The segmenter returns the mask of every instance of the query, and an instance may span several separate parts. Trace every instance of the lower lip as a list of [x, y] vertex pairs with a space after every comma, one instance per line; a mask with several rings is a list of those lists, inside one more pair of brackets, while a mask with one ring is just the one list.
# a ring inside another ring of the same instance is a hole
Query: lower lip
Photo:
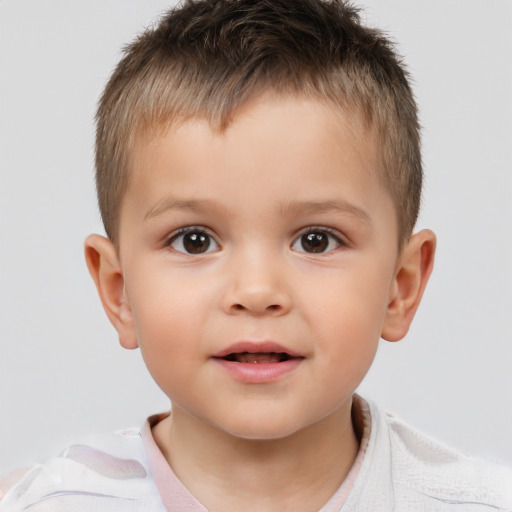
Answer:
[[213, 358], [217, 363], [233, 377], [238, 380], [246, 383], [259, 384], [274, 382], [299, 367], [304, 359], [302, 358], [292, 358], [285, 361], [273, 363], [244, 363], [217, 358]]

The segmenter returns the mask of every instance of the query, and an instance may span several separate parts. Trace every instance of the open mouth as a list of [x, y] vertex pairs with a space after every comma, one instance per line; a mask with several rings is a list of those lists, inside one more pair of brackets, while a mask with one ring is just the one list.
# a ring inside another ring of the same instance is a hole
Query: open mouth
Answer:
[[227, 361], [237, 362], [242, 363], [278, 363], [282, 362], [287, 361], [293, 358], [292, 356], [286, 353], [282, 352], [258, 352], [254, 353], [250, 352], [241, 352], [237, 353], [230, 353], [221, 358]]
[[232, 378], [245, 384], [267, 384], [285, 379], [288, 374], [292, 373], [301, 366], [306, 357], [301, 354], [293, 352], [282, 345], [271, 341], [263, 342], [242, 341], [231, 345], [211, 356]]

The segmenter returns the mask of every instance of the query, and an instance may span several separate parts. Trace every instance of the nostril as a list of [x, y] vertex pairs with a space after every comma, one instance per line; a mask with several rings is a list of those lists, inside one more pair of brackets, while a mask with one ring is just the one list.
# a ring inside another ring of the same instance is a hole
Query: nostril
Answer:
[[[282, 307], [278, 304], [274, 304], [266, 307], [261, 312], [265, 311], [268, 312], [276, 312], [280, 311]], [[236, 311], [240, 311], [251, 310], [252, 308], [247, 307], [242, 304], [238, 303], [232, 305], [232, 309]]]

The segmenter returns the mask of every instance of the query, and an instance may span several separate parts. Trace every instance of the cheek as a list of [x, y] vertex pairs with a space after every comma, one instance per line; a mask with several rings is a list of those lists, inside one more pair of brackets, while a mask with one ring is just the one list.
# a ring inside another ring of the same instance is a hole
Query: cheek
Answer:
[[137, 332], [140, 337], [139, 341], [143, 343], [162, 341], [182, 334], [183, 330], [196, 327], [204, 314], [202, 306], [212, 298], [208, 296], [208, 289], [204, 282], [176, 269], [172, 269], [157, 260], [153, 265], [146, 265], [137, 272], [132, 272], [130, 281], [126, 283], [127, 290]]
[[191, 353], [196, 355], [201, 352], [202, 327], [206, 321], [207, 311], [202, 307], [204, 294], [190, 283], [163, 272], [153, 274], [151, 270], [139, 273], [144, 277], [138, 280], [136, 275], [127, 285], [128, 297], [134, 297], [130, 301], [135, 331], [143, 357], [150, 372], [158, 383], [184, 372], [192, 360]]
[[366, 267], [358, 272], [354, 270], [333, 275], [329, 281], [328, 292], [303, 299], [308, 301], [308, 306], [303, 308], [308, 316], [307, 320], [316, 337], [320, 353], [324, 354], [326, 359], [335, 362], [346, 371], [365, 372], [369, 367], [375, 355], [386, 315], [391, 273], [382, 267], [375, 265]]

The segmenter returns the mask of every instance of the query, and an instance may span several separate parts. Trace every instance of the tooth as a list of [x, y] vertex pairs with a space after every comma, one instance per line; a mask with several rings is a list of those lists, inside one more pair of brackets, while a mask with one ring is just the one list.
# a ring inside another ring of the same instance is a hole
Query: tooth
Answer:
[[241, 353], [236, 355], [236, 361], [243, 363], [273, 363], [280, 362], [282, 359], [280, 354], [276, 353]]

